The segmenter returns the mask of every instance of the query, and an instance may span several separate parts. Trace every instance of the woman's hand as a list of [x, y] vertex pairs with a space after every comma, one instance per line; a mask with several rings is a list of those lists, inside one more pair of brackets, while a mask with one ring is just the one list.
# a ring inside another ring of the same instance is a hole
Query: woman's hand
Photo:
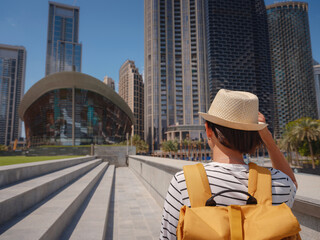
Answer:
[[[263, 128], [263, 129], [258, 131], [260, 136], [263, 141], [265, 141], [266, 136], [267, 137], [271, 138], [270, 137], [272, 138], [272, 134], [269, 131], [267, 127]], [[266, 123], [266, 122], [265, 118], [263, 114], [259, 112], [258, 115], [258, 122]]]
[[262, 113], [258, 112], [258, 122], [266, 123], [265, 117], [264, 116]]

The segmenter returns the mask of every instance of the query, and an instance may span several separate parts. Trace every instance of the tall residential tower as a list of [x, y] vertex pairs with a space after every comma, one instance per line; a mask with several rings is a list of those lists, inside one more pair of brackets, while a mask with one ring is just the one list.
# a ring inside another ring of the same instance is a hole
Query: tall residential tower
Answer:
[[320, 118], [320, 65], [315, 65], [313, 66], [314, 68], [315, 87], [317, 103], [318, 117], [319, 120]]
[[166, 139], [176, 138], [179, 140], [186, 138], [195, 139], [202, 139], [205, 135], [204, 122], [199, 116], [198, 112], [205, 112], [208, 107], [208, 91], [206, 79], [205, 40], [204, 11], [203, 0], [159, 0], [153, 1], [145, 0], [144, 3], [144, 37], [145, 56], [144, 65], [145, 87], [145, 139], [151, 147], [152, 151], [160, 148], [161, 142]]
[[205, 0], [206, 8], [206, 22], [207, 57], [208, 67], [208, 81], [210, 93], [210, 102], [213, 100], [216, 94], [222, 87], [230, 90], [247, 91], [256, 94], [259, 99], [259, 110], [264, 114], [269, 125], [269, 129], [273, 132], [273, 91], [271, 69], [268, 33], [267, 17], [264, 0]]
[[304, 117], [318, 118], [317, 111], [313, 68], [313, 61], [311, 49], [308, 15], [308, 4], [304, 2], [282, 2], [267, 6], [268, 23], [272, 65], [272, 75], [274, 88], [275, 106], [275, 133], [276, 137], [280, 137], [283, 129], [288, 122]]
[[70, 71], [74, 71], [81, 72], [81, 63], [82, 45], [79, 41], [79, 7], [66, 5], [64, 4], [53, 2], [49, 2], [48, 30], [47, 39], [46, 69], [46, 75], [48, 75], [57, 72]]
[[107, 76], [107, 74], [104, 78], [103, 82], [114, 90], [115, 90], [115, 81], [110, 77]]
[[19, 105], [24, 93], [25, 78], [26, 58], [26, 51], [24, 47], [6, 45], [0, 44], [0, 145], [10, 145], [15, 139], [19, 139], [21, 135], [21, 121], [18, 116], [18, 109]]
[[134, 61], [126, 60], [121, 67], [119, 73], [119, 94], [125, 101], [128, 104], [134, 115], [135, 121], [133, 129], [134, 134], [139, 135], [143, 140], [144, 136], [144, 85], [142, 77], [135, 65]]

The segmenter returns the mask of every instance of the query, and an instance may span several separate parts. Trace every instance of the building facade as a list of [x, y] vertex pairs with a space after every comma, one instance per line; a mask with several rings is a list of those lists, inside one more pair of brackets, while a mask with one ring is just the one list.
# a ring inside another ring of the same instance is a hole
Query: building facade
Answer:
[[48, 26], [47, 41], [46, 64], [46, 75], [58, 72], [67, 71], [74, 71], [81, 72], [81, 65], [82, 45], [79, 41], [79, 7], [66, 5], [64, 4], [53, 2], [49, 2]]
[[32, 86], [24, 96], [19, 107], [19, 117], [24, 120], [27, 146], [51, 145], [78, 145], [101, 144], [109, 144], [118, 143], [126, 140], [127, 135], [131, 135], [134, 118], [133, 114], [129, 107], [118, 94], [99, 80], [88, 75], [76, 72], [60, 72], [48, 76], [42, 79]]
[[18, 115], [18, 109], [19, 105], [24, 93], [25, 80], [26, 56], [26, 51], [24, 47], [19, 46], [15, 46], [0, 44], [0, 145], [10, 145], [12, 142], [21, 137], [21, 122]]
[[217, 92], [223, 88], [231, 90], [246, 91], [253, 93], [259, 97], [259, 110], [264, 114], [269, 125], [269, 130], [273, 131], [273, 114], [274, 110], [273, 99], [273, 91], [271, 69], [268, 33], [267, 17], [264, 0], [205, 0], [206, 8], [205, 14], [207, 49], [208, 77], [208, 84], [210, 92], [210, 102], [213, 100]]
[[103, 82], [114, 90], [115, 90], [115, 82], [111, 77], [105, 76]]
[[315, 65], [314, 67], [314, 71], [315, 87], [317, 103], [318, 117], [319, 120], [320, 118], [320, 65]]
[[274, 88], [275, 106], [275, 136], [280, 137], [285, 126], [289, 122], [304, 117], [318, 118], [317, 110], [313, 69], [313, 61], [311, 49], [308, 15], [308, 4], [304, 2], [282, 2], [267, 6], [270, 46], [272, 65], [272, 75]]
[[142, 76], [139, 72], [138, 68], [136, 68], [134, 61], [126, 60], [124, 64], [121, 67], [119, 73], [119, 94], [125, 101], [133, 112], [134, 113], [135, 121], [133, 129], [133, 132], [141, 137], [141, 139], [144, 139], [144, 85], [143, 81]]
[[145, 139], [151, 148], [151, 151], [159, 149], [162, 141], [173, 135], [180, 140], [185, 138], [196, 139], [202, 139], [205, 135], [204, 122], [199, 116], [198, 112], [204, 112], [208, 109], [209, 102], [206, 73], [205, 42], [204, 9], [204, 5], [202, 0], [189, 0], [185, 1], [175, 0], [162, 0], [152, 1], [144, 0], [144, 34], [145, 58], [144, 62], [145, 90]]

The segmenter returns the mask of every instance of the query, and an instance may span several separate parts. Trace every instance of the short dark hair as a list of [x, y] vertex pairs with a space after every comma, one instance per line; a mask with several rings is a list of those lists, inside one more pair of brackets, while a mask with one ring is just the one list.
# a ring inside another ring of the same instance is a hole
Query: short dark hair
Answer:
[[231, 149], [236, 150], [243, 154], [248, 153], [253, 153], [256, 149], [258, 147], [262, 144], [262, 140], [259, 135], [258, 131], [251, 131], [239, 130], [226, 127], [207, 121], [208, 127], [212, 129], [219, 142], [226, 147]]

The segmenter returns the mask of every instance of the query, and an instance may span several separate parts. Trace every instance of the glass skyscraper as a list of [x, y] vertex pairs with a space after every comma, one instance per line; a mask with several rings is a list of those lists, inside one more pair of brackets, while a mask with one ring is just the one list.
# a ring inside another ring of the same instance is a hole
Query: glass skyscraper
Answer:
[[205, 112], [208, 107], [208, 91], [206, 79], [205, 38], [204, 11], [203, 0], [189, 0], [185, 1], [179, 0], [144, 0], [144, 11], [145, 58], [144, 62], [145, 88], [145, 139], [151, 147], [152, 151], [160, 148], [160, 145], [163, 140], [175, 138], [181, 140], [186, 138], [193, 139], [202, 139], [205, 135], [204, 122], [199, 116], [198, 112]]
[[282, 2], [267, 6], [268, 22], [272, 64], [272, 73], [274, 89], [275, 103], [275, 131], [276, 137], [280, 136], [284, 127], [289, 122], [304, 117], [317, 118], [317, 111], [313, 68], [313, 61], [311, 49], [308, 15], [308, 4], [304, 2]]
[[18, 46], [12, 46], [8, 45], [0, 44], [0, 145], [10, 145], [14, 141], [20, 138], [21, 134], [21, 122], [18, 115], [18, 109], [19, 105], [24, 93], [25, 78], [26, 58], [26, 51], [24, 47]]
[[74, 71], [81, 72], [81, 66], [82, 44], [80, 43], [78, 38], [79, 34], [79, 7], [62, 4], [53, 2], [49, 2], [48, 32], [47, 39], [46, 69], [46, 75], [48, 75], [57, 72], [70, 71]]
[[317, 103], [318, 117], [319, 120], [320, 118], [320, 65], [315, 65], [313, 66], [314, 68], [315, 87]]
[[205, 0], [206, 18], [207, 61], [208, 63], [208, 81], [210, 93], [210, 101], [212, 101], [218, 91], [222, 88], [233, 90], [251, 92], [257, 95], [259, 99], [259, 110], [264, 114], [269, 125], [269, 129], [273, 132], [273, 92], [268, 35], [267, 17], [264, 0]]

